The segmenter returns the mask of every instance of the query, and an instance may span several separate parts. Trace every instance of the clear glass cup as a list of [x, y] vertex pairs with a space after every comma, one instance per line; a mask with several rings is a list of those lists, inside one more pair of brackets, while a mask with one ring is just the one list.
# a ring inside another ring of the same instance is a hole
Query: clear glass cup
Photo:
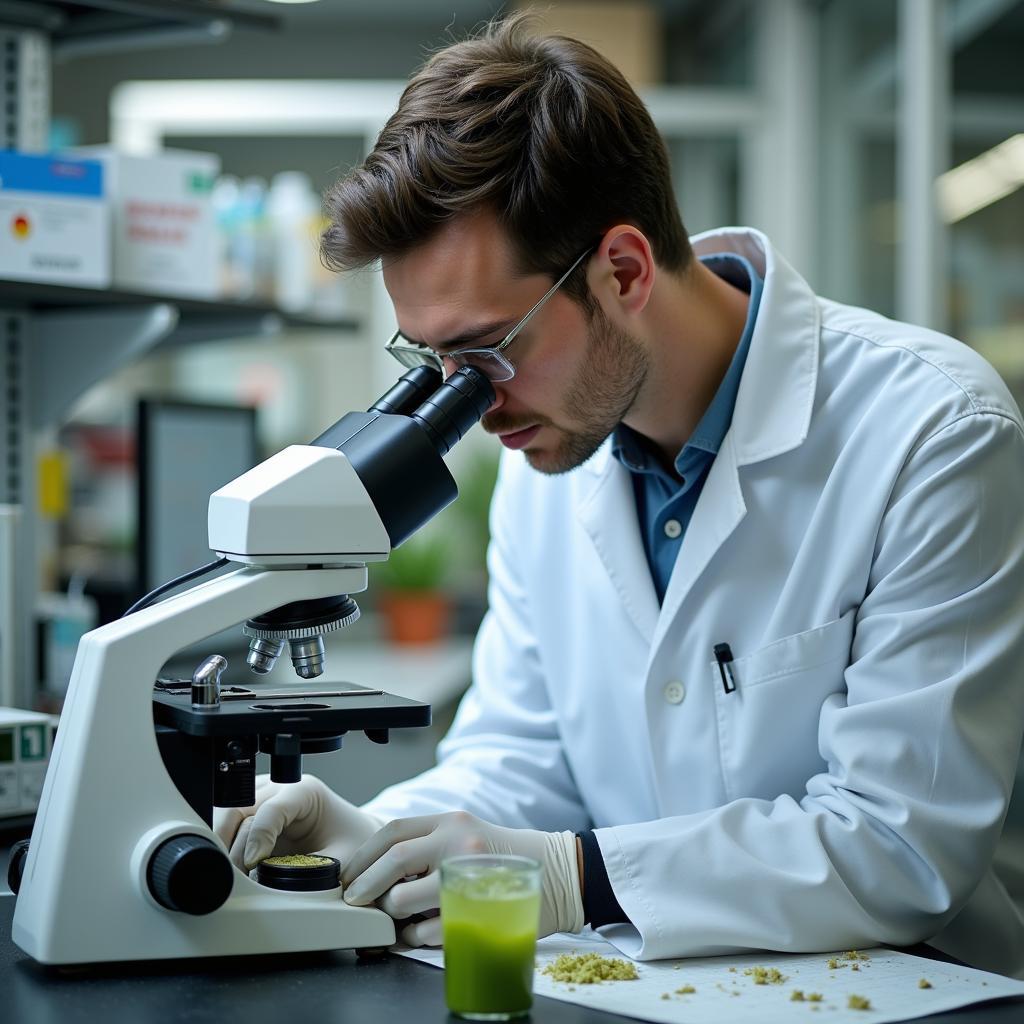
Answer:
[[540, 864], [532, 859], [510, 855], [466, 855], [445, 859], [441, 865], [441, 911], [445, 964], [446, 999], [449, 1010], [457, 1016], [472, 1020], [490, 1021], [507, 1020], [527, 1015], [531, 1009], [535, 952], [540, 910]]

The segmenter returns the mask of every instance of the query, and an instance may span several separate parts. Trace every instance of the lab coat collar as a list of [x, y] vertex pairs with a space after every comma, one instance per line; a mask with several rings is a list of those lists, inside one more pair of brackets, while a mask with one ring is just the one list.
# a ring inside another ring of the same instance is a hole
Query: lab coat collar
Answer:
[[738, 468], [793, 450], [807, 438], [817, 379], [820, 315], [817, 299], [805, 281], [786, 262], [761, 232], [747, 228], [730, 228], [698, 235], [691, 239], [696, 255], [730, 250], [748, 259], [763, 279], [763, 291], [729, 431], [712, 466], [689, 525], [660, 610], [636, 523], [636, 509], [628, 471], [612, 456], [610, 437], [582, 468], [597, 478], [582, 494], [581, 521], [618, 592], [628, 616], [655, 653], [687, 595], [719, 549], [747, 513]]
[[622, 607], [648, 646], [653, 642], [659, 619], [659, 604], [647, 562], [637, 518], [636, 504], [628, 470], [615, 458], [607, 457], [605, 466], [579, 507], [580, 522], [592, 540], [595, 550], [620, 598]]
[[740, 382], [732, 424], [733, 442], [737, 465], [752, 464], [793, 450], [806, 439], [809, 429], [817, 379], [820, 312], [817, 299], [807, 282], [792, 268], [761, 231], [740, 227], [705, 232], [690, 239], [696, 256], [721, 251], [734, 252], [748, 259], [763, 278], [764, 286], [745, 369]]
[[[737, 395], [730, 431], [736, 466], [752, 464], [790, 451], [803, 442], [809, 430], [817, 379], [820, 311], [817, 299], [807, 282], [793, 269], [762, 232], [748, 227], [729, 227], [701, 233], [690, 238], [696, 256], [730, 251], [748, 259], [763, 279], [763, 290], [748, 354]], [[585, 465], [585, 469], [602, 477], [613, 460], [609, 438]]]

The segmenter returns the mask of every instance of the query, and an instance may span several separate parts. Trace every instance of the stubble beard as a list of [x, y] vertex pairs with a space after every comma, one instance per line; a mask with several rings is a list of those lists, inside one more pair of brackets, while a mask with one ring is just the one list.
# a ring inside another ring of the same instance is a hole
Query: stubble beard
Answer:
[[572, 429], [561, 428], [549, 420], [541, 420], [542, 425], [552, 427], [560, 433], [560, 440], [553, 449], [526, 449], [523, 454], [533, 469], [548, 475], [564, 473], [577, 468], [591, 457], [631, 409], [649, 371], [649, 357], [635, 338], [612, 323], [598, 306], [590, 319], [588, 344], [582, 368], [566, 393], [563, 413], [574, 424]]

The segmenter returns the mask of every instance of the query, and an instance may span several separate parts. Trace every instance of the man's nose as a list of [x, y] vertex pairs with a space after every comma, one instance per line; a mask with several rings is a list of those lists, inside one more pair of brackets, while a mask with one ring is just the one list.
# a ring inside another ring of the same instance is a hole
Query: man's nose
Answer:
[[484, 415], [486, 415], [501, 408], [505, 402], [506, 398], [503, 384], [495, 383], [492, 382], [494, 393], [494, 399]]

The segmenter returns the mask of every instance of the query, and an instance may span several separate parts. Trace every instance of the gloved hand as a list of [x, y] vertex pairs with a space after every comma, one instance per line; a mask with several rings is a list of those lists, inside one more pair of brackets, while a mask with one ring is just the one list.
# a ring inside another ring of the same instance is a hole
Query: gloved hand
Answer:
[[379, 829], [383, 821], [349, 803], [314, 776], [303, 775], [299, 783], [282, 784], [272, 782], [266, 774], [256, 779], [256, 802], [249, 808], [214, 808], [214, 830], [228, 848], [231, 861], [244, 872], [268, 856], [301, 853], [319, 853], [335, 857], [344, 865], [358, 848]]
[[[570, 832], [553, 833], [495, 826], [462, 811], [393, 820], [365, 842], [342, 867], [343, 897], [351, 905], [377, 904], [398, 922], [423, 913], [435, 913], [440, 904], [440, 863], [446, 857], [463, 854], [514, 854], [533, 858], [541, 863], [541, 905], [539, 935], [543, 936], [558, 931], [581, 931], [584, 920], [574, 833]], [[435, 916], [405, 926], [399, 937], [410, 946], [442, 944], [441, 920]]]

